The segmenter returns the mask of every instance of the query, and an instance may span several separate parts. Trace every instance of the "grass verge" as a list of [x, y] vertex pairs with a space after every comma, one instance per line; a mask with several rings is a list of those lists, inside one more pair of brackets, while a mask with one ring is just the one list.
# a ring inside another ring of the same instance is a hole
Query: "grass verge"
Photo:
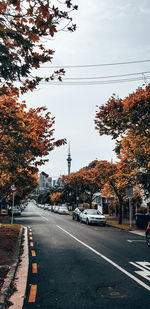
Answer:
[[116, 227], [117, 228], [129, 231], [132, 230], [133, 230], [137, 227], [136, 226], [135, 224], [130, 227], [130, 225], [126, 223], [119, 224], [117, 220], [111, 220], [107, 219], [106, 222], [107, 225]]

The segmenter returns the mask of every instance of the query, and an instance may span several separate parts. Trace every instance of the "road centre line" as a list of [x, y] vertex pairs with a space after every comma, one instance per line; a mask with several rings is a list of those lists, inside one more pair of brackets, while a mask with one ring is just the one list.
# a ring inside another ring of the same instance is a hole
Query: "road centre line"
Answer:
[[30, 242], [30, 246], [33, 247], [34, 245], [34, 243], [32, 242]]
[[142, 281], [138, 279], [138, 278], [131, 274], [127, 271], [111, 260], [102, 254], [91, 247], [74, 236], [73, 235], [62, 228], [60, 226], [56, 225], [59, 229], [60, 229], [65, 233], [67, 234], [81, 244], [96, 254], [109, 263], [115, 267], [123, 273], [135, 281], [144, 288], [148, 290], [149, 292], [150, 290], [150, 286], [149, 286]]
[[37, 273], [37, 263], [32, 263], [32, 273]]
[[32, 257], [35, 257], [36, 255], [36, 254], [35, 250], [31, 250]]
[[29, 297], [28, 302], [31, 303], [35, 302], [37, 290], [37, 285], [31, 285]]

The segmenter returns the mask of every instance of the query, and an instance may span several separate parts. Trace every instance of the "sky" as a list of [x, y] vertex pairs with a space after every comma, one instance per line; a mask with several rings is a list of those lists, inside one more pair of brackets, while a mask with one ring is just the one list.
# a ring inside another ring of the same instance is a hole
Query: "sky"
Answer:
[[[59, 31], [56, 35], [48, 44], [55, 52], [52, 64], [48, 64], [41, 68], [38, 73], [49, 76], [53, 71], [52, 66], [75, 66], [105, 64], [124, 62], [129, 62], [150, 59], [150, 43], [149, 39], [150, 19], [150, 0], [80, 0], [73, 0], [74, 4], [78, 4], [78, 11], [73, 11], [73, 23], [77, 23], [77, 30], [73, 33]], [[62, 83], [58, 85], [50, 84], [41, 84], [35, 92], [23, 95], [28, 107], [46, 106], [47, 108], [55, 118], [55, 132], [54, 136], [56, 139], [65, 138], [70, 142], [71, 155], [72, 159], [71, 166], [71, 172], [75, 172], [87, 165], [92, 161], [96, 159], [101, 160], [115, 161], [116, 157], [114, 151], [115, 143], [109, 136], [99, 136], [98, 130], [95, 130], [94, 119], [99, 106], [104, 105], [113, 93], [122, 98], [135, 91], [138, 87], [142, 87], [144, 81], [148, 82], [148, 73], [137, 75], [144, 79], [140, 81], [131, 81], [119, 83], [93, 84], [66, 85]], [[102, 77], [150, 71], [150, 62], [144, 62], [125, 65], [115, 65], [65, 68], [66, 73], [64, 78], [89, 78]], [[59, 176], [68, 172], [67, 166], [68, 144], [54, 150], [48, 155], [49, 162], [40, 168], [40, 171], [44, 171], [54, 178]], [[64, 83], [74, 81], [82, 81], [80, 80], [70, 80], [64, 79]], [[101, 80], [112, 80], [112, 78], [104, 79]]]

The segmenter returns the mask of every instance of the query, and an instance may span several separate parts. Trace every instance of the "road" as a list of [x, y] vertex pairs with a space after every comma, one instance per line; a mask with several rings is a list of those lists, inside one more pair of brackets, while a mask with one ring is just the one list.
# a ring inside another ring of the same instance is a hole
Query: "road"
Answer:
[[141, 309], [149, 308], [150, 302], [150, 249], [146, 245], [144, 237], [137, 235], [111, 227], [92, 226], [88, 226], [72, 220], [71, 216], [65, 216], [53, 213], [39, 208], [32, 203], [30, 203], [20, 217], [16, 219], [16, 223], [22, 224], [28, 227], [29, 236], [29, 266], [27, 288], [23, 309], [33, 308], [50, 309], [123, 309]]

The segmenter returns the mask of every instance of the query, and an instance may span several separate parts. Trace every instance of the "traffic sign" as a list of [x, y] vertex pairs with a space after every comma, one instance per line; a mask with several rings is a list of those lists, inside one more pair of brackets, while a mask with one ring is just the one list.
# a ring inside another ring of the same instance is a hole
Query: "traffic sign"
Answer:
[[15, 184], [12, 184], [10, 188], [12, 192], [15, 192], [16, 191], [16, 187]]
[[126, 188], [125, 193], [127, 197], [132, 198], [133, 194], [133, 188], [134, 187], [130, 186]]

